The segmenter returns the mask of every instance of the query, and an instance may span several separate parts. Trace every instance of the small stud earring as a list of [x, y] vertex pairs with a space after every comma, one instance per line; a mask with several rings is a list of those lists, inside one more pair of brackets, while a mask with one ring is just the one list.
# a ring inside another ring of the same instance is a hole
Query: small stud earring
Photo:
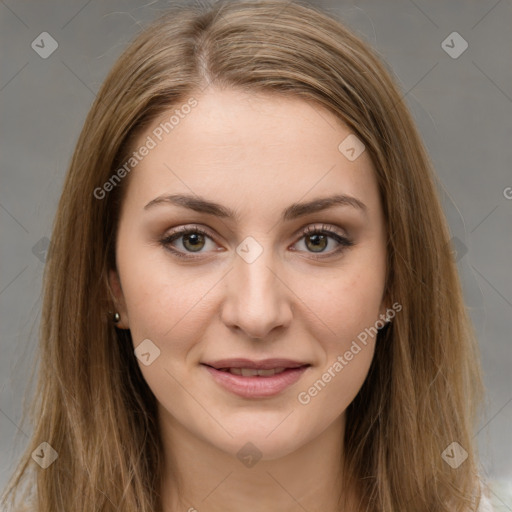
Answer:
[[113, 320], [116, 324], [117, 323], [120, 321], [121, 317], [119, 313], [117, 312], [115, 312], [113, 316]]

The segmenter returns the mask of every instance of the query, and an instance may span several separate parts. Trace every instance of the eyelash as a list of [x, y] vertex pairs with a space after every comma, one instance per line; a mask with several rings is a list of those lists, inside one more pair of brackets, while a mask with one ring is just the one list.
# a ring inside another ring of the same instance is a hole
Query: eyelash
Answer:
[[[317, 234], [327, 235], [338, 243], [339, 247], [332, 251], [326, 254], [320, 253], [310, 253], [313, 259], [322, 259], [331, 257], [342, 252], [347, 248], [353, 246], [354, 242], [330, 229], [325, 224], [320, 228], [309, 226], [303, 231], [298, 241], [302, 240], [305, 237]], [[200, 258], [202, 256], [190, 256], [191, 253], [184, 253], [171, 247], [170, 244], [176, 240], [188, 234], [200, 234], [213, 240], [211, 234], [198, 226], [184, 227], [179, 228], [172, 233], [160, 240], [160, 244], [177, 256], [189, 260]]]

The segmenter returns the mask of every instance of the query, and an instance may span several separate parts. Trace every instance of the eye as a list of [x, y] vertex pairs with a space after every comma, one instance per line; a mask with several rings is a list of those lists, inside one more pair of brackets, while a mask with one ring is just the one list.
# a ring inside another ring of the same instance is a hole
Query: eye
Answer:
[[[313, 257], [316, 259], [326, 258], [340, 253], [346, 248], [354, 245], [354, 243], [345, 236], [329, 228], [329, 226], [323, 225], [320, 228], [311, 226], [308, 226], [304, 232], [302, 237], [299, 242], [304, 240], [304, 244], [307, 250], [315, 254]], [[334, 240], [334, 250], [326, 251], [330, 240]]]
[[[179, 257], [191, 259], [198, 257], [203, 251], [209, 241], [215, 245], [212, 234], [198, 226], [182, 226], [159, 241], [162, 245]], [[303, 240], [306, 247], [307, 252], [313, 253], [313, 258], [319, 259], [330, 257], [341, 252], [346, 248], [355, 244], [343, 235], [329, 228], [329, 226], [323, 225], [319, 228], [310, 226], [304, 230], [301, 238], [298, 243]], [[331, 251], [326, 251], [330, 241], [334, 241], [335, 246]], [[173, 244], [180, 239], [181, 240], [177, 247]], [[193, 256], [196, 252], [198, 256]]]
[[179, 228], [169, 235], [164, 238], [160, 241], [162, 245], [170, 250], [179, 257], [186, 258], [193, 258], [196, 256], [189, 256], [184, 253], [183, 250], [178, 250], [171, 245], [178, 239], [182, 239], [180, 244], [182, 248], [184, 248], [185, 252], [198, 253], [206, 246], [206, 240], [214, 241], [207, 231], [198, 226], [194, 226], [188, 227], [184, 226]]

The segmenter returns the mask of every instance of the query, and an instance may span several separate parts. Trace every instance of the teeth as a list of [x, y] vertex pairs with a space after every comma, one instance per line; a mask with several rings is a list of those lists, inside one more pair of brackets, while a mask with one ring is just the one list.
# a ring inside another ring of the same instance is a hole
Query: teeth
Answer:
[[264, 369], [258, 370], [258, 375], [263, 376], [272, 376], [276, 374], [276, 373], [280, 373], [280, 369], [282, 371], [285, 369], [276, 368], [278, 369], [270, 369], [262, 370]]
[[242, 376], [246, 377], [257, 376], [261, 376], [265, 377], [272, 376], [282, 372], [287, 368], [281, 367], [273, 369], [260, 369], [238, 368], [222, 368], [221, 371], [223, 371]]

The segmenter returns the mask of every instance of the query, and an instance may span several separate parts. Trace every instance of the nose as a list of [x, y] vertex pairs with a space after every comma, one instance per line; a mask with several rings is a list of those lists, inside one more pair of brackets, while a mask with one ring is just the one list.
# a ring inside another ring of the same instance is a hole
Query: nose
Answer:
[[222, 322], [230, 328], [241, 331], [248, 337], [252, 339], [264, 339], [272, 336], [272, 331], [288, 327], [292, 319], [292, 304], [294, 293], [286, 286], [282, 267], [277, 264], [270, 249], [265, 249], [261, 255], [253, 262], [249, 263], [237, 255], [235, 259], [233, 270], [226, 276], [226, 294], [221, 313]]

